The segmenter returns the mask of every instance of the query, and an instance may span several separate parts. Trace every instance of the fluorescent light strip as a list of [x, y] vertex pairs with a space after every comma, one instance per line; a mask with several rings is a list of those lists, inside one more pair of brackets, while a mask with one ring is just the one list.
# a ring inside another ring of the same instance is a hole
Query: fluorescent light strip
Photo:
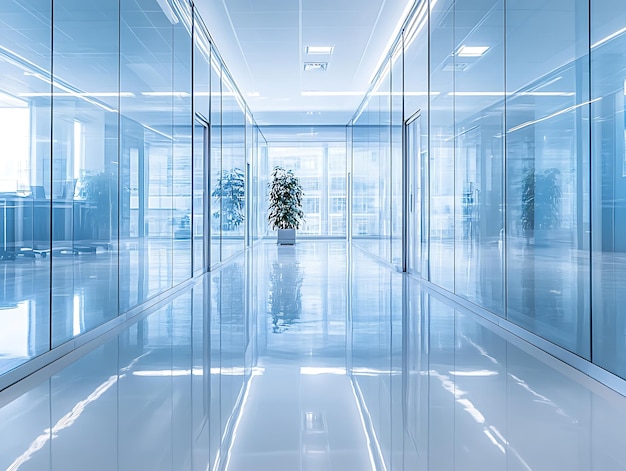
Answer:
[[300, 96], [314, 96], [318, 97], [323, 96], [360, 96], [365, 95], [365, 92], [359, 91], [303, 91]]
[[483, 92], [450, 92], [446, 94], [449, 96], [455, 96], [478, 97], [483, 96], [488, 97], [495, 96], [493, 97], [512, 96], [554, 96], [558, 97], [565, 96], [575, 96], [574, 92], [506, 92], [492, 92], [487, 91]]
[[191, 96], [191, 94], [187, 92], [180, 92], [176, 91], [168, 92], [170, 91], [166, 91], [164, 92], [142, 92], [140, 93], [144, 96], [157, 97], [180, 97], [182, 98]]
[[626, 27], [623, 28], [603, 38], [590, 46], [591, 50], [597, 47], [626, 32]]
[[553, 118], [562, 114], [567, 113], [581, 107], [598, 101], [602, 99], [602, 96], [593, 100], [587, 101], [583, 103], [569, 107], [539, 119], [523, 123], [508, 130], [509, 133], [519, 130], [537, 123], [545, 121]]
[[176, 24], [180, 21], [179, 20], [171, 6], [168, 1], [169, 0], [156, 0], [164, 14], [170, 22], [172, 24]]
[[[426, 6], [428, 2], [422, 2], [422, 6], [414, 16], [411, 22], [407, 27], [405, 31], [405, 50], [409, 48], [412, 44], [416, 38], [419, 33], [426, 24], [427, 20], [426, 13]], [[431, 10], [432, 10], [437, 0], [431, 0]]]
[[40, 80], [66, 92], [69, 95], [76, 97], [94, 105], [106, 111], [116, 113], [118, 110], [113, 109], [86, 96], [84, 92], [78, 92], [60, 83], [53, 81], [49, 78], [39, 73], [31, 72], [26, 72], [23, 74], [34, 77]]
[[406, 4], [405, 8], [399, 19], [399, 20], [390, 36], [390, 38], [387, 44], [383, 50], [383, 53], [377, 62], [370, 79], [369, 83], [373, 82], [378, 72], [388, 55], [392, 45], [396, 40], [400, 32], [402, 27], [406, 21], [409, 14], [414, 5], [414, 0], [409, 0]]
[[163, 132], [159, 131], [152, 127], [145, 124], [142, 124], [143, 127], [151, 131], [168, 139], [173, 141], [173, 137]]
[[135, 97], [135, 94], [131, 92], [121, 92], [117, 93], [113, 92], [105, 92], [83, 93], [55, 92], [52, 93], [48, 92], [36, 92], [34, 93], [21, 93], [17, 96], [24, 97], [67, 97], [71, 96], [80, 98], [89, 97], [117, 97], [126, 98]]

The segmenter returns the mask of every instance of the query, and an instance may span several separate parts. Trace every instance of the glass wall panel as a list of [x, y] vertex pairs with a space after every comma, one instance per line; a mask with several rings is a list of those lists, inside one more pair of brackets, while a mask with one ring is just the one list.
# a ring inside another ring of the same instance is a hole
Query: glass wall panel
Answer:
[[208, 221], [204, 214], [210, 200], [207, 191], [208, 185], [205, 181], [205, 173], [207, 169], [209, 154], [209, 138], [210, 102], [211, 87], [210, 46], [207, 35], [199, 20], [194, 25], [194, 59], [193, 80], [194, 110], [195, 114], [193, 140], [193, 215], [192, 219], [193, 265], [194, 273], [202, 272], [207, 269], [208, 235], [205, 231]]
[[580, 0], [569, 2], [553, 0], [539, 4], [529, 11], [526, 1], [507, 1], [506, 19], [507, 95], [506, 111], [507, 245], [507, 318], [540, 336], [586, 358], [590, 356], [590, 342], [589, 234], [589, 76], [588, 2]]
[[222, 212], [221, 210], [222, 200], [219, 195], [220, 191], [218, 186], [222, 175], [222, 67], [218, 60], [216, 52], [212, 48], [211, 53], [211, 79], [210, 84], [211, 88], [210, 121], [210, 190], [211, 202], [210, 206], [211, 228], [211, 235], [210, 233], [211, 245], [210, 251], [211, 257], [211, 266], [213, 266], [222, 260], [222, 236], [221, 232], [222, 222]]
[[[182, 21], [173, 25], [173, 93], [172, 102], [173, 124], [172, 190], [173, 197], [172, 210], [173, 241], [172, 273], [172, 284], [176, 285], [192, 276], [192, 240], [191, 231], [192, 227], [193, 157], [192, 147], [194, 118], [193, 111], [192, 80], [192, 49], [191, 24], [187, 25]], [[183, 18], [191, 16], [191, 6], [184, 1], [176, 4], [178, 14]]]
[[391, 263], [398, 268], [402, 269], [402, 250], [403, 206], [402, 202], [403, 198], [403, 114], [402, 98], [403, 84], [403, 44], [399, 43], [391, 58], [391, 75], [390, 79], [391, 91], [390, 103], [391, 107], [391, 128], [390, 191], [391, 247], [390, 258]]
[[391, 129], [391, 96], [390, 59], [387, 59], [384, 68], [384, 72], [378, 85], [375, 89], [373, 102], [379, 102], [375, 109], [377, 116], [374, 118], [377, 126], [371, 129], [370, 140], [372, 148], [377, 149], [379, 166], [378, 178], [379, 196], [378, 204], [379, 212], [379, 249], [378, 254], [385, 261], [391, 262], [392, 216], [392, 189], [395, 182], [392, 181]]
[[380, 75], [377, 83], [368, 96], [361, 112], [354, 123], [354, 147], [353, 151], [354, 165], [353, 192], [353, 238], [362, 248], [387, 261], [391, 261], [391, 114], [389, 64], [389, 58], [384, 66], [386, 71]]
[[436, 3], [432, 2], [429, 26], [430, 30], [430, 61], [429, 65], [431, 89], [430, 93], [429, 138], [430, 172], [429, 192], [430, 196], [430, 252], [429, 257], [430, 281], [450, 291], [454, 291], [454, 224], [455, 204], [454, 197], [455, 165], [454, 132], [454, 72], [457, 58], [454, 53], [454, 0], [441, 0]]
[[404, 31], [404, 84], [404, 118], [406, 122], [406, 160], [408, 176], [408, 190], [406, 207], [407, 213], [408, 235], [407, 258], [409, 272], [419, 274], [428, 280], [429, 202], [428, 192], [429, 186], [428, 172], [429, 160], [428, 156], [429, 106], [429, 79], [427, 9], [428, 2], [424, 2], [416, 12]]
[[268, 203], [266, 196], [265, 197], [269, 181], [270, 169], [268, 161], [268, 144], [263, 133], [259, 129], [258, 154], [258, 159], [254, 166], [258, 175], [258, 182], [257, 191], [253, 200], [258, 209], [254, 212], [258, 214], [257, 225], [257, 233], [259, 237], [268, 233], [269, 227], [267, 223], [266, 218]]
[[626, 319], [623, 312], [626, 301], [626, 211], [626, 125], [625, 121], [626, 69], [626, 35], [623, 28], [626, 23], [626, 11], [618, 0], [594, 0], [591, 4], [591, 80], [592, 122], [592, 206], [593, 316], [593, 362], [626, 379]]
[[[455, 38], [456, 64], [454, 75], [455, 149], [455, 293], [467, 298], [500, 315], [504, 315], [503, 239], [504, 229], [503, 195], [504, 75], [504, 7], [502, 1], [494, 0], [478, 3], [471, 0], [456, 0], [455, 17]], [[480, 55], [472, 55], [466, 51], [468, 47], [476, 47], [488, 44], [488, 49]]]
[[0, 8], [0, 72], [2, 79], [0, 86], [0, 138], [3, 143], [0, 158], [0, 375], [50, 349], [50, 256], [51, 219], [51, 157], [50, 153], [51, 131], [50, 73], [51, 69], [51, 2], [47, 0], [32, 0], [25, 9], [22, 0], [5, 0]]
[[52, 348], [118, 315], [117, 229], [118, 211], [118, 89], [119, 13], [117, 0], [105, 0], [95, 5], [68, 0], [54, 1], [53, 98], [53, 140], [50, 196], [52, 200]]
[[221, 203], [221, 210], [222, 256], [223, 260], [244, 249], [245, 210], [245, 166], [246, 162], [245, 131], [245, 113], [243, 105], [230, 78], [224, 73], [222, 79], [222, 172], [217, 188]]
[[172, 286], [174, 215], [173, 211], [174, 149], [173, 106], [175, 100], [173, 86], [173, 24], [160, 8], [146, 8], [146, 2], [138, 0], [120, 0], [121, 14], [120, 49], [121, 55], [120, 86], [120, 109], [122, 117], [121, 142], [121, 181], [120, 274], [120, 286], [127, 291], [121, 298], [121, 305], [125, 310], [140, 303]]

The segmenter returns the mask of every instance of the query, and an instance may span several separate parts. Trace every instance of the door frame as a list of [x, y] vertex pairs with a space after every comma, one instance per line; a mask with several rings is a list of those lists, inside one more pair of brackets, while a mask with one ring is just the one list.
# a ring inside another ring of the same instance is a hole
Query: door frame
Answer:
[[[412, 202], [410, 192], [410, 171], [412, 169], [409, 152], [409, 127], [417, 120], [421, 117], [421, 109], [420, 108], [404, 121], [402, 139], [403, 143], [402, 147], [403, 151], [402, 165], [403, 169], [402, 188], [402, 204], [403, 208], [402, 215], [402, 272], [409, 272], [409, 225]], [[420, 154], [418, 149], [417, 157], [419, 160]]]

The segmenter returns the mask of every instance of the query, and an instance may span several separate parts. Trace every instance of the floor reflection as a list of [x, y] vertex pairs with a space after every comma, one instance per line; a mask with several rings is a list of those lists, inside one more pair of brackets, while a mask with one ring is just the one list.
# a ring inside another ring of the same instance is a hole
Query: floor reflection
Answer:
[[194, 286], [120, 331], [91, 345], [91, 350], [76, 359], [67, 358], [0, 394], [0, 469], [15, 470], [253, 470], [495, 470], [625, 470], [626, 439], [620, 429], [626, 418], [626, 399], [481, 318], [427, 291], [415, 280], [387, 268], [359, 250], [339, 241], [299, 241], [295, 247], [279, 247], [268, 241], [199, 280]]

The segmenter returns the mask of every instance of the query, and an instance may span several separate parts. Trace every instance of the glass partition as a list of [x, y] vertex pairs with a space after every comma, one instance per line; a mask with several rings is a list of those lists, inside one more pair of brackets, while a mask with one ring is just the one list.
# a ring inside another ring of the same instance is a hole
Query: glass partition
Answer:
[[[352, 156], [351, 215], [353, 243], [393, 264], [396, 260], [398, 166], [396, 162], [397, 122], [403, 122], [403, 170], [407, 180], [402, 197], [408, 238], [405, 253], [408, 271], [508, 321], [501, 323], [519, 333], [517, 326], [571, 352], [626, 378], [626, 347], [619, 308], [624, 246], [620, 238], [624, 193], [625, 92], [624, 59], [626, 14], [616, 0], [571, 1], [552, 0], [531, 6], [523, 1], [429, 0], [416, 3], [398, 38], [401, 51], [390, 49], [391, 65], [385, 61], [350, 124]], [[385, 129], [388, 112], [387, 72], [391, 72], [391, 132]], [[385, 251], [391, 236], [391, 255]]]
[[[117, 248], [118, 140], [118, 55], [119, 41], [118, 20], [118, 1], [106, 0], [96, 6], [85, 4], [77, 5], [71, 0], [53, 1], [54, 34], [53, 55], [54, 83], [52, 97], [52, 133], [53, 139], [50, 195], [52, 202], [52, 243], [50, 252], [52, 268], [52, 348], [118, 315]], [[97, 21], [100, 30], [98, 37], [87, 33], [87, 25]]]
[[[504, 84], [504, 4], [498, 0], [478, 4], [470, 0], [456, 0], [455, 21], [462, 23], [470, 14], [483, 19], [468, 35], [457, 34], [455, 47], [457, 64], [454, 74], [455, 150], [455, 211], [454, 215], [455, 233], [455, 255], [454, 268], [456, 293], [479, 304], [500, 315], [504, 316], [504, 255], [503, 251], [504, 215], [503, 173], [504, 169]], [[480, 44], [485, 36], [490, 36], [489, 49], [480, 57], [467, 56], [467, 45]]]
[[[626, 379], [626, 319], [623, 312], [626, 301], [626, 291], [624, 283], [626, 279], [626, 128], [625, 116], [626, 88], [625, 56], [626, 46], [626, 12], [619, 1], [612, 0], [594, 0], [591, 4], [591, 124], [591, 169], [592, 259], [593, 315], [592, 358], [597, 364]], [[583, 226], [583, 234], [588, 235], [588, 226]]]
[[[3, 79], [0, 85], [0, 137], [3, 143], [0, 160], [0, 280], [0, 375], [50, 349], [50, 305], [51, 181], [51, 85], [50, 80], [51, 60], [51, 4], [49, 0], [34, 0], [29, 3], [29, 9], [25, 9], [20, 1], [8, 0], [3, 2], [0, 19], [3, 26], [0, 30], [0, 73]], [[21, 30], [29, 30], [29, 35], [22, 34]]]
[[429, 75], [432, 86], [429, 107], [429, 136], [430, 176], [429, 187], [430, 203], [429, 246], [430, 281], [450, 291], [454, 291], [454, 272], [455, 248], [455, 228], [454, 224], [455, 206], [454, 192], [455, 172], [454, 121], [454, 69], [455, 65], [454, 44], [454, 22], [454, 0], [443, 0], [432, 4], [429, 24], [430, 30]]
[[[254, 169], [246, 169], [246, 145], [253, 143], [245, 117], [249, 112], [232, 79], [221, 87], [228, 74], [212, 46], [204, 24], [188, 0], [171, 0], [164, 10], [156, 0], [105, 0], [96, 4], [66, 0], [35, 0], [27, 2], [7, 0], [0, 9], [0, 73], [0, 115], [5, 157], [0, 160], [0, 208], [3, 212], [0, 227], [0, 312], [0, 376], [36, 356], [69, 341], [158, 296], [224, 258], [244, 250], [245, 216], [233, 231], [218, 224], [213, 238], [219, 245], [209, 261], [209, 224], [221, 216], [222, 198], [209, 210], [211, 196], [225, 164], [252, 175]], [[222, 98], [225, 94], [228, 128], [222, 149]], [[241, 212], [246, 215], [246, 180], [240, 189]], [[234, 242], [222, 251], [222, 238]], [[209, 185], [211, 171], [216, 176]], [[262, 163], [251, 159], [252, 166]]]
[[[519, 262], [507, 264], [507, 318], [533, 332], [588, 359], [590, 355], [589, 274], [589, 224], [589, 81], [588, 2], [579, 0], [571, 2], [563, 11], [552, 10], [548, 4], [528, 13], [518, 0], [507, 3], [506, 15], [507, 93], [506, 106], [507, 258]], [[522, 66], [516, 58], [531, 51], [537, 66]], [[528, 34], [529, 28], [542, 34]]]

